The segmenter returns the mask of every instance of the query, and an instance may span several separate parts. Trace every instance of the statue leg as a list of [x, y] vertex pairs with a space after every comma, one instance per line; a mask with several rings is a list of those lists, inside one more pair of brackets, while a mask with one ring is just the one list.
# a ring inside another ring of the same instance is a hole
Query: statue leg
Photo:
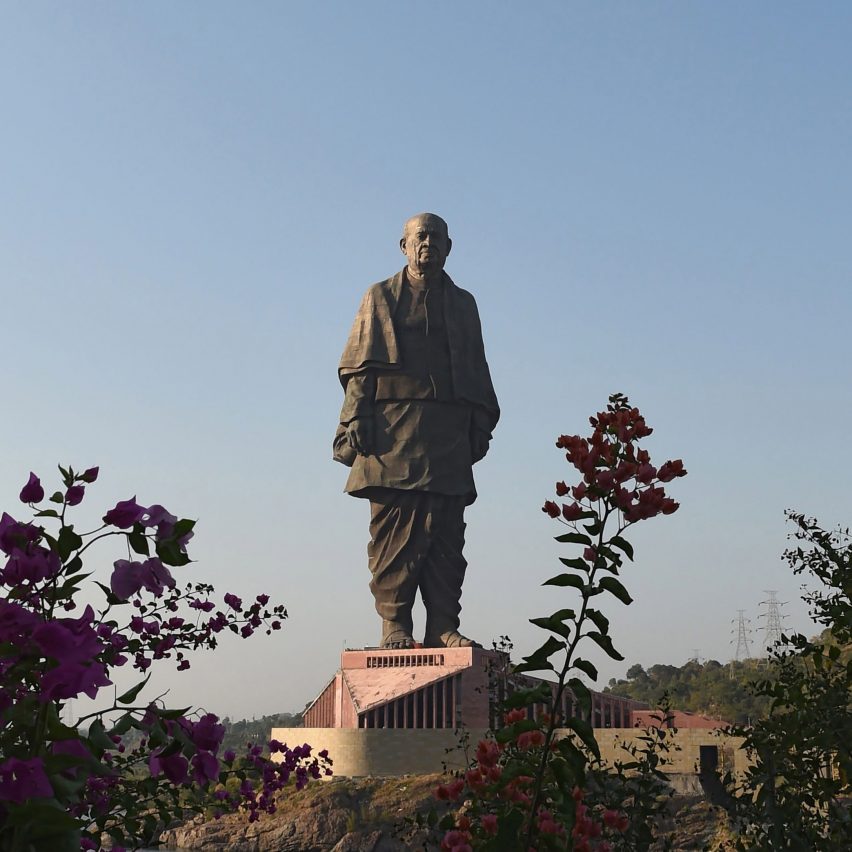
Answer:
[[463, 555], [465, 525], [464, 520], [464, 497], [429, 494], [431, 504], [427, 528], [430, 537], [429, 546], [420, 576], [420, 590], [427, 614], [426, 630], [424, 642], [425, 647], [459, 647], [478, 646], [478, 644], [459, 633], [460, 600], [467, 563]]
[[391, 648], [409, 648], [414, 646], [413, 636], [412, 609], [418, 585], [419, 573], [428, 545], [424, 532], [425, 514], [423, 503], [424, 493], [384, 489], [371, 495], [371, 517], [370, 530], [371, 540], [368, 546], [369, 565], [372, 576], [370, 587], [374, 597], [376, 609], [383, 621], [381, 646]]

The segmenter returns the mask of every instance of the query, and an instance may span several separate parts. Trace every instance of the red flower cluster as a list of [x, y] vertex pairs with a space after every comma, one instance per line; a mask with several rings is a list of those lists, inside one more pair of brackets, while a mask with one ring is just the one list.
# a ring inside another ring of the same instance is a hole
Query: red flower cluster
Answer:
[[652, 465], [647, 450], [637, 449], [634, 442], [652, 433], [638, 409], [628, 407], [622, 402], [615, 402], [607, 410], [589, 419], [595, 430], [588, 439], [575, 435], [561, 435], [555, 445], [566, 451], [566, 458], [582, 475], [582, 481], [571, 488], [563, 481], [556, 482], [556, 496], [562, 497], [571, 494], [575, 502], [560, 505], [548, 499], [541, 509], [552, 518], [560, 518], [569, 523], [594, 515], [593, 504], [602, 499], [620, 511], [627, 524], [676, 511], [680, 505], [667, 495], [659, 484], [686, 475], [682, 460], [667, 461], [658, 469]]
[[573, 794], [576, 804], [576, 811], [575, 824], [572, 830], [572, 837], [574, 842], [573, 849], [578, 852], [611, 852], [613, 846], [606, 840], [600, 839], [604, 831], [604, 826], [623, 834], [629, 826], [628, 817], [623, 813], [608, 809], [603, 811], [600, 821], [592, 817], [590, 810], [583, 801], [585, 793], [579, 788], [575, 788]]

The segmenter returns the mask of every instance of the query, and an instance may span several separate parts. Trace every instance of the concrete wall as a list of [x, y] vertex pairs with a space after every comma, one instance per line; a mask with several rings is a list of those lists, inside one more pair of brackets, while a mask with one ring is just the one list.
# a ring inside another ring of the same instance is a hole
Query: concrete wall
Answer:
[[[742, 772], [748, 765], [745, 753], [740, 748], [742, 738], [727, 737], [710, 729], [694, 728], [690, 729], [678, 729], [672, 739], [674, 746], [665, 757], [671, 762], [660, 768], [664, 773], [697, 775], [700, 767], [701, 746], [716, 747], [718, 756], [718, 769], [722, 772], [732, 769], [736, 772]], [[602, 760], [610, 766], [616, 761], [627, 762], [633, 759], [621, 746], [625, 743], [640, 746], [645, 745], [638, 740], [643, 734], [642, 729], [596, 729], [594, 733], [600, 748]], [[667, 736], [672, 737], [671, 732], [667, 732]]]
[[[466, 764], [463, 754], [458, 751], [446, 751], [458, 746], [458, 739], [453, 729], [397, 729], [273, 728], [271, 734], [273, 738], [292, 747], [306, 742], [316, 750], [327, 749], [333, 761], [333, 771], [336, 776], [394, 776], [442, 772], [444, 762], [450, 770], [464, 768]], [[485, 736], [485, 729], [473, 729], [469, 731], [473, 750], [481, 737]]]
[[[458, 737], [452, 729], [389, 729], [273, 728], [271, 737], [291, 746], [308, 742], [315, 750], [327, 749], [334, 762], [334, 774], [340, 776], [396, 776], [408, 774], [423, 774], [442, 771], [444, 762], [451, 770], [466, 766], [463, 754], [457, 750], [446, 753], [458, 745]], [[746, 755], [738, 748], [742, 740], [721, 736], [707, 729], [678, 730], [673, 739], [678, 749], [668, 753], [671, 763], [661, 768], [667, 774], [698, 775], [701, 746], [716, 747], [721, 771], [731, 769], [741, 773], [747, 766]], [[638, 739], [643, 733], [633, 728], [619, 729], [595, 729], [603, 761], [611, 766], [617, 759], [626, 762], [632, 759], [620, 746], [625, 741], [640, 745]], [[486, 734], [485, 728], [469, 728], [471, 756], [478, 740]], [[561, 734], [570, 735], [570, 731], [562, 730]]]

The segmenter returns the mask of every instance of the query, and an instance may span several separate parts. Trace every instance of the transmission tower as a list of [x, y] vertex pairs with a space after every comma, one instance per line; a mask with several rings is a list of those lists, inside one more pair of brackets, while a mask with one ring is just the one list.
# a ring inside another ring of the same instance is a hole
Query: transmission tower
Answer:
[[762, 645], [765, 653], [782, 640], [782, 621], [787, 617], [781, 614], [781, 607], [787, 604], [777, 600], [777, 590], [764, 590], [768, 600], [760, 602], [760, 606], [767, 608], [757, 617], [766, 619], [763, 629], [763, 640]]
[[[752, 632], [750, 627], [751, 621], [745, 617], [745, 610], [739, 609], [737, 620], [732, 620], [732, 624], [736, 622], [737, 626], [736, 633], [737, 633], [736, 648], [734, 659], [737, 661], [743, 661], [751, 658], [751, 654], [749, 634]], [[733, 644], [733, 639], [730, 643]]]

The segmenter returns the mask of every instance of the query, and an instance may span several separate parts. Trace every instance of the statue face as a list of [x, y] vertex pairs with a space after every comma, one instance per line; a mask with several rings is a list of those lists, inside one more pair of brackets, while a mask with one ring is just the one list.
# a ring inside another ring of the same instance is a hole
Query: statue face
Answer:
[[403, 237], [400, 241], [401, 249], [408, 259], [408, 267], [421, 275], [438, 272], [443, 269], [446, 259], [450, 252], [452, 244], [447, 232], [446, 224], [438, 217], [428, 214], [422, 214], [411, 219], [406, 223]]

